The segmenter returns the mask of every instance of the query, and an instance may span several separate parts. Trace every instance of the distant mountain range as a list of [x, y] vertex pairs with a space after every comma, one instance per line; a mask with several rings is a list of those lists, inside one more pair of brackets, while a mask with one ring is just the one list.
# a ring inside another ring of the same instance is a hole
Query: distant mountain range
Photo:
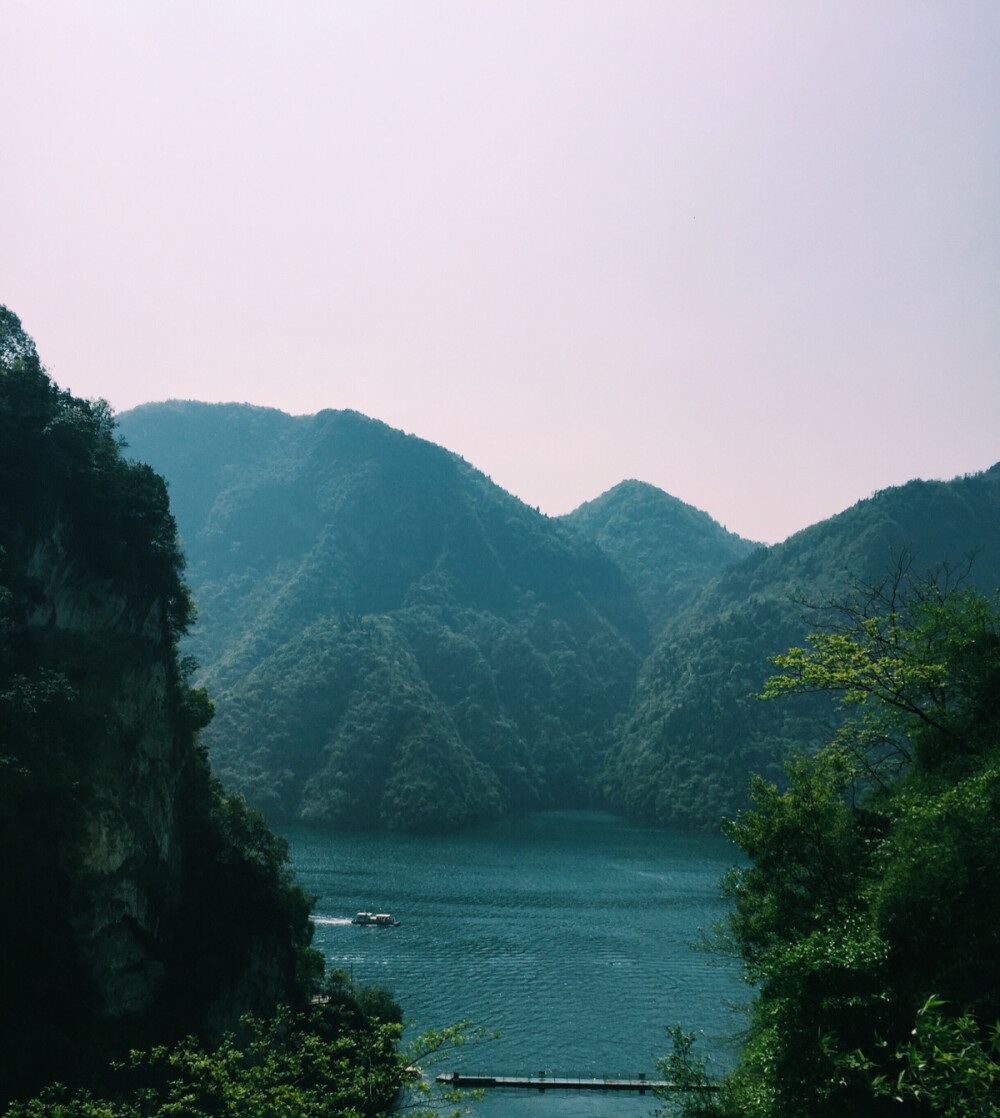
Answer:
[[815, 621], [798, 599], [823, 601], [847, 588], [852, 577], [876, 576], [906, 547], [925, 566], [977, 552], [972, 577], [991, 591], [1000, 581], [1000, 468], [951, 482], [915, 483], [882, 493], [769, 549], [730, 534], [709, 516], [638, 480], [625, 482], [562, 518], [547, 518], [510, 496], [455, 454], [350, 411], [300, 417], [251, 406], [172, 402], [143, 406], [118, 417], [131, 454], [165, 475], [188, 562], [187, 576], [201, 615], [189, 645], [218, 709], [205, 734], [214, 766], [228, 787], [242, 792], [276, 820], [298, 819], [327, 825], [439, 830], [536, 807], [604, 804], [672, 826], [709, 828], [742, 804], [750, 770], [773, 773], [790, 744], [812, 745], [830, 731], [821, 711], [756, 702], [774, 654], [801, 640]]
[[296, 418], [259, 408], [170, 403], [141, 408], [122, 417], [121, 427], [135, 453], [166, 475], [188, 560], [188, 576], [202, 615], [190, 650], [199, 660], [219, 713], [206, 734], [215, 767], [229, 787], [242, 791], [276, 819], [299, 818], [321, 823], [439, 829], [536, 806], [589, 802], [651, 636], [638, 594], [609, 556], [579, 533], [524, 506], [454, 454], [352, 412], [331, 412]]
[[806, 696], [775, 703], [757, 699], [773, 669], [769, 658], [804, 643], [807, 634], [824, 626], [824, 605], [850, 595], [856, 586], [883, 580], [898, 562], [906, 562], [918, 576], [945, 563], [954, 579], [967, 570], [967, 582], [992, 595], [1000, 584], [1000, 467], [947, 482], [915, 481], [880, 493], [769, 548], [761, 548], [706, 585], [697, 599], [671, 619], [644, 665], [617, 738], [607, 776], [606, 793], [626, 813], [678, 827], [699, 827], [743, 807], [747, 774], [754, 771], [779, 780], [782, 760], [792, 748], [810, 749], [829, 740], [840, 717], [826, 699]]

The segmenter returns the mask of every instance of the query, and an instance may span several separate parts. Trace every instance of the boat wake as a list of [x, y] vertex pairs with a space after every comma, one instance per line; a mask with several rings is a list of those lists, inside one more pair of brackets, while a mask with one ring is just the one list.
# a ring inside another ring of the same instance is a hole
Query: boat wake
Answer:
[[335, 926], [349, 926], [353, 921], [349, 918], [327, 917], [313, 915], [312, 919], [314, 924], [318, 925]]

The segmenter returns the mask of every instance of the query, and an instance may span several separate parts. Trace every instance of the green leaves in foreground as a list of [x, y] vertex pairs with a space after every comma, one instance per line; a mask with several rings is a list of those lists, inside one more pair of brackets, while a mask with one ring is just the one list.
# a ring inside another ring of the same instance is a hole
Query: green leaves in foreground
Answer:
[[902, 1066], [894, 1079], [876, 1071], [876, 1064], [857, 1052], [857, 1066], [872, 1074], [871, 1082], [876, 1095], [899, 1104], [916, 1104], [926, 1112], [946, 1118], [966, 1118], [970, 1115], [992, 1115], [1000, 1110], [1000, 1023], [995, 1023], [985, 1038], [979, 1024], [971, 1014], [949, 1015], [947, 1003], [932, 997], [920, 1009], [910, 1039], [897, 1047], [892, 1058]]
[[128, 1063], [116, 1065], [101, 1098], [85, 1090], [70, 1096], [59, 1086], [45, 1090], [39, 1098], [10, 1108], [6, 1118], [165, 1118], [177, 1115], [186, 1118], [278, 1118], [307, 1115], [319, 1118], [361, 1118], [386, 1111], [402, 1083], [402, 1070], [394, 1049], [401, 1027], [387, 1024], [329, 1037], [314, 1022], [295, 1018], [285, 1009], [268, 1022], [244, 1018], [247, 1035], [243, 1041], [229, 1034], [216, 1049], [209, 1051], [192, 1037], [172, 1047], [156, 1047], [147, 1052], [133, 1052]]
[[308, 1013], [294, 1014], [284, 1007], [268, 1021], [244, 1017], [241, 1036], [227, 1035], [215, 1049], [208, 1049], [195, 1039], [131, 1054], [129, 1061], [114, 1065], [103, 1090], [70, 1092], [57, 1084], [33, 1100], [9, 1106], [4, 1118], [373, 1118], [401, 1106], [418, 1117], [438, 1114], [441, 1107], [468, 1097], [456, 1092], [442, 1092], [437, 1096], [425, 1069], [458, 1046], [485, 1035], [462, 1024], [425, 1034], [403, 1048], [397, 1047], [403, 1026], [370, 1018], [363, 1026], [344, 1029], [336, 1008], [316, 1004]]

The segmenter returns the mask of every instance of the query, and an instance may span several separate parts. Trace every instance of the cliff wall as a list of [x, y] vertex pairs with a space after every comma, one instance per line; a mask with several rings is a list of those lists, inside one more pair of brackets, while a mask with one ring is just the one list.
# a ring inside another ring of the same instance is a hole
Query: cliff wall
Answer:
[[193, 617], [165, 484], [149, 467], [125, 460], [106, 407], [71, 398], [50, 382], [14, 315], [0, 307], [0, 848], [0, 1102], [53, 1080], [84, 1081], [91, 1069], [126, 1050], [194, 1031], [209, 1037], [236, 1024], [240, 1015], [300, 999], [310, 931], [308, 899], [291, 885], [284, 847], [241, 802], [226, 799], [211, 774], [197, 735], [213, 712], [206, 694], [191, 688], [176, 645]]

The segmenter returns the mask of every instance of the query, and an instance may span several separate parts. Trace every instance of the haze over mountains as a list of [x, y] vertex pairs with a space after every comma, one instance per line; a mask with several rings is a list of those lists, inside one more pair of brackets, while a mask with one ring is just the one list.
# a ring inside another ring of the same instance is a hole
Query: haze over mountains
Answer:
[[204, 736], [224, 784], [262, 806], [270, 817], [334, 825], [439, 830], [534, 807], [604, 804], [672, 826], [711, 828], [743, 804], [749, 771], [774, 772], [787, 747], [826, 739], [830, 716], [805, 704], [762, 704], [753, 699], [771, 670], [768, 661], [817, 626], [800, 599], [824, 602], [859, 579], [878, 578], [906, 548], [919, 568], [976, 554], [971, 577], [988, 591], [1000, 584], [1000, 468], [951, 482], [915, 483], [877, 495], [773, 548], [760, 548], [727, 532], [711, 517], [642, 482], [626, 481], [565, 517], [547, 518], [515, 499], [453, 453], [350, 411], [296, 417], [257, 407], [174, 402], [142, 406], [118, 417], [131, 454], [165, 475], [188, 561], [187, 576], [201, 614], [189, 646], [218, 710]]

